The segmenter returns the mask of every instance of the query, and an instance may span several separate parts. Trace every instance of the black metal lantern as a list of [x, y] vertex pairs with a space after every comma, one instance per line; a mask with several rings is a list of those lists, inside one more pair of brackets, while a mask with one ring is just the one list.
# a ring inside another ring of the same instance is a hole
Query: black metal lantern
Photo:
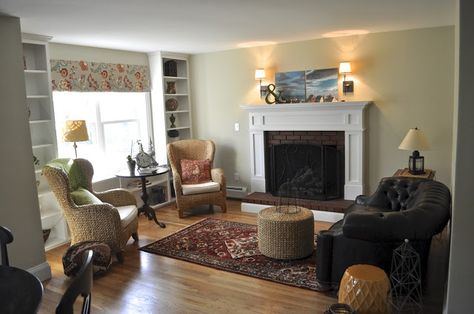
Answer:
[[410, 175], [411, 174], [418, 175], [423, 174], [425, 173], [424, 168], [424, 157], [419, 155], [419, 151], [415, 150], [409, 158], [409, 163], [408, 167]]

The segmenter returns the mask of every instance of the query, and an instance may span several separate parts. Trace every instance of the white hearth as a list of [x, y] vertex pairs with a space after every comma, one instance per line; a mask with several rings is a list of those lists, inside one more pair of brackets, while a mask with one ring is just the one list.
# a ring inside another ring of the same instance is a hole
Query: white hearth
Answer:
[[345, 137], [345, 172], [344, 199], [353, 200], [357, 196], [364, 193], [364, 139], [366, 128], [365, 110], [370, 103], [369, 101], [356, 102], [312, 103], [261, 105], [243, 105], [242, 108], [248, 111], [249, 117], [250, 150], [251, 164], [251, 192], [266, 192], [264, 141], [264, 131], [344, 131]]

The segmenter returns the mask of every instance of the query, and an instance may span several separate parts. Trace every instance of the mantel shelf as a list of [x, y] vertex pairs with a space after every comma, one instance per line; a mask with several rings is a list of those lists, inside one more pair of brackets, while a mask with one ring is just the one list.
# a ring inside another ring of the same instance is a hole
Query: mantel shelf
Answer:
[[368, 105], [372, 103], [371, 101], [354, 101], [352, 102], [334, 102], [312, 103], [295, 103], [273, 104], [255, 104], [241, 105], [240, 107], [245, 110], [252, 111], [280, 111], [309, 110], [313, 111], [322, 110], [341, 110], [364, 109]]

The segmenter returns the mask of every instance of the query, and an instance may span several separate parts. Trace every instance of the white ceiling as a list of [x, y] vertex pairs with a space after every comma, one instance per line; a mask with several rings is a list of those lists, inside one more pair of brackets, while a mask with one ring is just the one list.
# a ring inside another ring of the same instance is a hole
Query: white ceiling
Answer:
[[151, 52], [159, 50], [192, 53], [197, 53], [238, 48], [242, 44], [249, 46], [270, 42], [277, 43], [310, 39], [322, 37], [324, 33], [350, 29], [360, 29], [372, 32], [378, 32], [449, 25], [454, 25], [454, 16], [455, 0], [242, 0], [0, 0], [0, 12], [20, 17], [23, 32], [53, 36], [54, 42], [146, 52]]

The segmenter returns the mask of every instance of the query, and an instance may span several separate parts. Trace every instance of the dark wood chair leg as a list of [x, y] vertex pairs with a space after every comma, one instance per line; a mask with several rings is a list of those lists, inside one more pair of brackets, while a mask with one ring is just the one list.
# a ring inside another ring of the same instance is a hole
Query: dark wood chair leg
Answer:
[[214, 207], [211, 203], [209, 206], [209, 213], [212, 213], [210, 214], [214, 213]]
[[133, 233], [132, 232], [132, 237], [136, 242], [139, 241], [139, 237], [137, 232]]
[[117, 259], [119, 263], [123, 263], [124, 261], [124, 256], [123, 252], [117, 252], [116, 255]]

